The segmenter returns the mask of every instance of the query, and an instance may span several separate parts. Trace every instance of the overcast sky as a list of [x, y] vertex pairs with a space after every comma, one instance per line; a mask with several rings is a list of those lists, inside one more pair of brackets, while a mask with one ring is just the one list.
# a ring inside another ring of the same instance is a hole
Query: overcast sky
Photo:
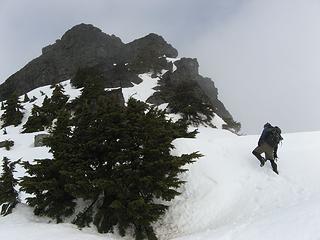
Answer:
[[52, 43], [63, 35], [66, 30], [79, 23], [91, 23], [107, 33], [119, 36], [126, 43], [152, 32], [160, 34], [179, 51], [179, 56], [197, 58], [200, 65], [200, 74], [212, 78], [219, 91], [219, 97], [237, 121], [242, 123], [244, 133], [259, 133], [265, 121], [280, 126], [284, 132], [309, 131], [320, 130], [320, 109], [317, 105], [320, 101], [320, 37], [320, 0], [156, 0], [67, 0], [0, 0], [0, 29], [1, 33], [0, 56], [0, 83], [34, 58], [40, 55], [42, 47]]

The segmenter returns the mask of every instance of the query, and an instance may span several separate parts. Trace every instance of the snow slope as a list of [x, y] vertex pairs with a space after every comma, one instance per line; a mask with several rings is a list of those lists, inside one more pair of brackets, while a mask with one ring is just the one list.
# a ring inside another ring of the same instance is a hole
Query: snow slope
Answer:
[[[173, 154], [181, 154], [199, 150], [204, 156], [195, 163], [187, 166], [190, 170], [181, 177], [188, 182], [179, 190], [183, 193], [172, 201], [170, 209], [160, 222], [155, 224], [156, 232], [160, 239], [193, 240], [236, 240], [275, 239], [288, 240], [297, 239], [301, 240], [320, 239], [320, 196], [319, 175], [320, 163], [317, 157], [317, 153], [320, 148], [320, 132], [284, 134], [284, 141], [278, 152], [280, 158], [278, 162], [280, 176], [274, 174], [269, 163], [260, 169], [258, 162], [251, 153], [259, 136], [238, 136], [224, 130], [201, 127], [196, 139], [177, 139], [174, 143], [176, 147]], [[115, 234], [98, 234], [94, 228], [87, 228], [80, 231], [73, 225], [68, 223], [58, 224], [50, 223], [50, 219], [37, 217], [32, 214], [32, 209], [21, 203], [10, 216], [0, 217], [0, 239], [13, 240], [73, 240], [123, 239]], [[21, 127], [7, 127], [8, 135], [3, 135], [0, 131], [0, 142], [9, 138], [16, 143], [11, 151], [0, 148], [0, 164], [4, 155], [12, 160], [21, 159], [31, 161], [35, 158], [47, 158], [52, 156], [46, 147], [33, 148], [33, 140], [35, 133], [27, 134], [20, 134]], [[35, 94], [40, 104], [44, 96], [40, 95], [40, 90], [49, 95], [52, 90], [47, 86], [32, 91], [28, 94], [30, 98]], [[68, 94], [75, 98], [80, 91], [72, 88], [67, 80], [64, 84]], [[152, 88], [157, 83], [147, 75], [140, 76], [145, 81], [143, 86]], [[152, 94], [153, 89], [144, 89], [143, 94], [135, 94], [144, 99]], [[17, 167], [16, 177], [21, 177], [24, 173], [22, 168]], [[33, 104], [27, 103], [25, 122]], [[140, 90], [133, 88], [127, 91], [126, 97]], [[217, 115], [214, 121], [221, 122]], [[22, 193], [21, 197], [23, 202], [25, 197]]]
[[279, 176], [273, 173], [270, 163], [261, 168], [251, 152], [255, 146], [258, 136], [237, 136], [222, 130], [206, 129], [202, 128], [196, 140], [188, 140], [184, 139], [176, 140], [177, 153], [199, 150], [206, 155], [196, 163], [190, 166], [190, 171], [185, 177], [188, 182], [183, 190], [183, 194], [173, 202], [173, 206], [165, 218], [160, 229], [169, 228], [163, 239], [177, 239], [181, 240], [198, 239], [250, 239], [320, 239], [320, 203], [319, 170], [320, 164], [317, 157], [317, 152], [320, 147], [320, 132], [284, 134], [285, 141], [279, 150]]

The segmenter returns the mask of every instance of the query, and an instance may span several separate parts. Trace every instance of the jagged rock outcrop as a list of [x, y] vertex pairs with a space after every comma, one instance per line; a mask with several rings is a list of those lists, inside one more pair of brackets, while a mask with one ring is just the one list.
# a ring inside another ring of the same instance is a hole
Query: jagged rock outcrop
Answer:
[[38, 134], [34, 136], [34, 147], [40, 147], [44, 146], [44, 139], [48, 137], [50, 135], [48, 134]]
[[[151, 33], [146, 36], [126, 44], [119, 38], [114, 35], [108, 35], [92, 25], [88, 24], [79, 24], [69, 30], [58, 40], [53, 44], [42, 49], [42, 55], [28, 63], [28, 64], [16, 73], [9, 77], [0, 87], [0, 100], [6, 99], [14, 92], [20, 95], [41, 86], [57, 83], [69, 79], [74, 79], [79, 70], [88, 69], [88, 73], [93, 72], [103, 78], [106, 87], [113, 88], [119, 87], [124, 88], [133, 86], [133, 83], [139, 84], [142, 80], [138, 77], [138, 73], [153, 72], [156, 77], [163, 69], [168, 70], [160, 79], [159, 84], [158, 91], [148, 99], [148, 102], [158, 105], [162, 103], [167, 102], [174, 97], [174, 87], [185, 83], [191, 84], [197, 98], [201, 101], [208, 102], [215, 113], [224, 119], [229, 126], [239, 127], [218, 97], [218, 91], [211, 79], [201, 76], [198, 71], [199, 65], [196, 59], [188, 58], [183, 58], [174, 62], [175, 68], [172, 63], [167, 61], [166, 57], [176, 58], [178, 54], [177, 50], [170, 45], [159, 35]], [[121, 90], [114, 93], [119, 100], [123, 105], [124, 102]]]
[[[154, 34], [150, 34], [125, 45], [117, 36], [104, 34], [101, 30], [89, 24], [80, 24], [70, 29], [55, 43], [42, 49], [42, 55], [28, 63], [28, 64], [16, 73], [9, 77], [0, 87], [0, 100], [6, 99], [14, 90], [19, 95], [38, 87], [58, 82], [72, 78], [79, 68], [90, 67], [95, 67], [100, 69], [104, 74], [110, 78], [110, 72], [114, 71], [115, 63], [118, 64], [134, 63], [143, 60], [146, 62], [151, 62], [148, 58], [151, 52], [151, 57], [165, 55], [169, 57], [177, 57], [177, 51], [160, 36]], [[128, 71], [123, 80], [125, 86], [129, 86], [131, 81], [137, 81], [137, 77], [133, 73]], [[112, 87], [121, 86], [120, 82], [114, 81], [111, 85]], [[139, 72], [139, 68], [135, 67], [134, 72]]]
[[157, 56], [157, 57], [162, 56], [173, 57], [173, 58], [178, 56], [178, 51], [169, 44], [160, 36], [154, 33], [151, 33], [146, 36], [126, 44], [125, 48], [125, 52], [127, 56], [128, 57], [123, 57], [125, 58], [129, 61], [132, 59], [140, 58], [139, 57], [144, 55]]
[[169, 71], [165, 74], [163, 76], [160, 82], [160, 87], [157, 89], [160, 90], [148, 99], [148, 102], [158, 105], [162, 103], [168, 102], [175, 92], [170, 90], [181, 84], [193, 82], [194, 84], [195, 92], [198, 96], [198, 98], [202, 99], [211, 103], [211, 105], [215, 112], [226, 121], [233, 119], [231, 115], [225, 107], [223, 103], [218, 99], [218, 90], [215, 86], [213, 81], [209, 78], [204, 77], [200, 75], [198, 70], [199, 66], [197, 59], [187, 58], [182, 58], [174, 62], [176, 69], [175, 71]]

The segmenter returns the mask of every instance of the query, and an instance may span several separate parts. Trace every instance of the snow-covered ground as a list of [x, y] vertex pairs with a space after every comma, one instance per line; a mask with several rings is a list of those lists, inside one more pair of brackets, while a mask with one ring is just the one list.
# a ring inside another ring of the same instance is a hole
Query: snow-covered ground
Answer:
[[[201, 160], [189, 167], [190, 171], [185, 177], [187, 182], [183, 190], [183, 194], [172, 202], [173, 206], [164, 219], [158, 232], [165, 235], [164, 239], [195, 240], [223, 239], [234, 240], [277, 239], [281, 240], [288, 239], [320, 239], [320, 197], [319, 174], [320, 164], [317, 153], [320, 148], [320, 132], [284, 134], [284, 143], [280, 147], [278, 152], [280, 157], [278, 164], [280, 176], [276, 175], [271, 169], [270, 162], [261, 168], [251, 152], [257, 142], [258, 136], [237, 136], [225, 131], [206, 128], [201, 128], [196, 140], [182, 139], [175, 141], [176, 153], [188, 152], [198, 150], [205, 155]], [[163, 230], [167, 228], [167, 233]]]
[[[193, 240], [265, 240], [290, 240], [294, 239], [301, 240], [320, 239], [320, 163], [317, 152], [320, 148], [320, 132], [315, 132], [283, 134], [284, 140], [278, 151], [279, 159], [278, 164], [280, 176], [272, 171], [269, 162], [261, 169], [258, 161], [251, 153], [259, 136], [237, 136], [226, 130], [201, 127], [196, 139], [178, 139], [173, 143], [176, 147], [173, 154], [180, 154], [195, 151], [201, 152], [204, 156], [195, 163], [188, 166], [189, 171], [181, 177], [188, 182], [179, 190], [183, 193], [172, 201], [168, 212], [155, 226], [157, 234], [160, 239]], [[67, 223], [59, 224], [51, 223], [48, 218], [37, 217], [32, 214], [32, 209], [24, 204], [19, 204], [12, 214], [5, 217], [0, 217], [0, 239], [13, 240], [75, 240], [124, 239], [114, 234], [98, 234], [94, 228], [87, 228], [80, 231], [74, 225]], [[7, 127], [8, 135], [3, 135], [0, 131], [0, 141], [8, 139], [13, 140], [15, 144], [11, 151], [0, 148], [0, 164], [4, 155], [13, 161], [20, 158], [31, 161], [35, 158], [47, 158], [51, 156], [46, 147], [33, 147], [33, 140], [35, 133], [27, 134], [20, 134], [21, 127]], [[143, 74], [144, 86], [149, 88], [155, 86], [156, 81]], [[79, 90], [72, 89], [67, 80], [64, 84], [68, 94], [75, 97], [79, 94]], [[136, 95], [144, 99], [149, 96], [153, 90], [143, 88], [145, 92]], [[28, 94], [30, 98], [35, 94], [40, 104], [44, 96], [39, 95], [39, 89]], [[20, 177], [25, 173], [21, 167], [17, 167], [16, 177]], [[133, 88], [127, 91], [126, 97], [141, 90]], [[49, 95], [52, 90], [47, 86], [40, 89]], [[31, 111], [32, 104], [27, 103], [25, 107], [27, 112]], [[221, 121], [217, 116], [215, 121]], [[21, 195], [23, 202], [25, 196]]]

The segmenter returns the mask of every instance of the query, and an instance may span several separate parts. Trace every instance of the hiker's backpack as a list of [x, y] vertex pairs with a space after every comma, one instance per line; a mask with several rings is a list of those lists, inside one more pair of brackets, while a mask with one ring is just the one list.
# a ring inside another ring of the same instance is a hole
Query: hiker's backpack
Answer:
[[281, 129], [279, 127], [275, 126], [276, 127], [271, 127], [269, 131], [268, 129], [268, 134], [266, 135], [265, 142], [269, 144], [272, 147], [274, 147], [278, 145], [283, 139], [281, 135]]

